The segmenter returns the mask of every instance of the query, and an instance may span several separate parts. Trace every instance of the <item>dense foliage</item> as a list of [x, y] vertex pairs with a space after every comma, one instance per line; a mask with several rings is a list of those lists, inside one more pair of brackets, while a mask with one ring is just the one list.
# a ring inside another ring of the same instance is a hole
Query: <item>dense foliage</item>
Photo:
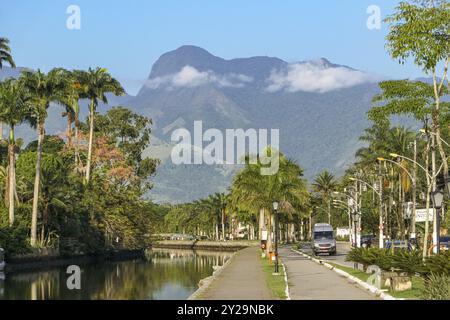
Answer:
[[[159, 161], [141, 156], [149, 145], [151, 119], [136, 114], [124, 107], [115, 107], [102, 114], [95, 112], [99, 101], [107, 103], [106, 93], [122, 94], [123, 90], [120, 84], [103, 69], [98, 68], [85, 71], [67, 71], [63, 69], [53, 69], [47, 74], [40, 71], [24, 71], [18, 79], [8, 79], [0, 83], [0, 121], [9, 126], [8, 139], [4, 138], [2, 125], [0, 156], [0, 188], [4, 201], [0, 201], [0, 246], [5, 248], [8, 255], [28, 253], [34, 247], [58, 248], [62, 254], [97, 253], [112, 249], [129, 249], [142, 248], [150, 242], [150, 234], [158, 230], [156, 222], [161, 220], [161, 208], [144, 199], [144, 194], [152, 187], [149, 179], [155, 171]], [[67, 130], [62, 136], [50, 136], [45, 134], [45, 121], [47, 117], [47, 110], [51, 103], [60, 105], [67, 121]], [[25, 146], [20, 138], [15, 137], [15, 127], [23, 122], [37, 129], [37, 139]], [[79, 118], [80, 107], [79, 99], [88, 99], [90, 114], [85, 124]], [[5, 55], [4, 61], [11, 63], [9, 57]]]

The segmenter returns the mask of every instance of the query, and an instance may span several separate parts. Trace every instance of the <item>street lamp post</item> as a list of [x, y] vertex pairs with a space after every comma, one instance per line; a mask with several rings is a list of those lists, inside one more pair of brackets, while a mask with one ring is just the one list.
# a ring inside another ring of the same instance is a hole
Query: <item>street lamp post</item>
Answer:
[[355, 199], [349, 195], [345, 193], [337, 192], [333, 192], [333, 194], [338, 195], [342, 195], [346, 197], [347, 199], [347, 203], [344, 202], [339, 200], [333, 200], [334, 205], [335, 204], [339, 204], [344, 205], [347, 210], [348, 210], [347, 215], [348, 213], [348, 222], [349, 238], [349, 242], [352, 246], [353, 241], [352, 236], [353, 231], [352, 224], [352, 209], [351, 205], [355, 203]]
[[273, 201], [273, 206], [275, 217], [275, 268], [274, 272], [275, 274], [279, 274], [279, 270], [278, 251], [278, 240], [279, 232], [278, 227], [279, 229], [278, 212], [278, 208], [279, 204], [278, 201]]
[[354, 178], [350, 178], [351, 181], [354, 181], [362, 183], [373, 190], [378, 196], [379, 198], [379, 248], [383, 248], [384, 246], [384, 231], [383, 233], [384, 226], [383, 215], [382, 188], [383, 190], [382, 182], [382, 178], [380, 178], [380, 190], [378, 191], [371, 185], [368, 183], [362, 180]]
[[436, 253], [439, 254], [440, 252], [440, 214], [441, 212], [444, 195], [440, 190], [439, 190], [432, 192], [431, 196], [433, 204], [434, 209], [435, 207], [436, 213], [436, 228], [435, 233]]
[[401, 168], [408, 176], [412, 183], [413, 192], [412, 197], [413, 207], [411, 219], [411, 227], [410, 238], [411, 240], [416, 238], [415, 216], [416, 214], [416, 198], [417, 182], [416, 173], [417, 169], [416, 152], [416, 141], [414, 141], [414, 154], [415, 154], [413, 162], [414, 164], [414, 171], [412, 175], [405, 167], [404, 167], [399, 163], [389, 159], [386, 159], [382, 157], [378, 157], [377, 160], [381, 162], [381, 161], [391, 163]]

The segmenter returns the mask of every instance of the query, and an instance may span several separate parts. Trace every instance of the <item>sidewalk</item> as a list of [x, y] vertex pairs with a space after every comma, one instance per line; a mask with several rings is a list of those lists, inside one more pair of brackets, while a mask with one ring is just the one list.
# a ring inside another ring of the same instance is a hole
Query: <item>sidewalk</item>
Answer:
[[291, 251], [289, 247], [280, 249], [280, 256], [285, 265], [287, 270], [288, 280], [290, 287], [291, 300], [375, 300], [376, 297], [351, 283], [346, 279], [320, 265], [307, 259], [295, 252]]
[[261, 262], [258, 255], [259, 247], [249, 247], [238, 252], [230, 263], [212, 282], [202, 295], [202, 299], [207, 300], [268, 300], [272, 299], [271, 294], [267, 286], [265, 276], [263, 272]]

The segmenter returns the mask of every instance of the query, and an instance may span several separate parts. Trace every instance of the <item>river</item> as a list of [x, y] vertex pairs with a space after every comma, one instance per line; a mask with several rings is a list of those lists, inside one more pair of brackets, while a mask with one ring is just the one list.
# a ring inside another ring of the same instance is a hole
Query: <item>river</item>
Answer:
[[163, 300], [186, 299], [198, 288], [198, 281], [213, 274], [213, 266], [222, 266], [233, 253], [226, 252], [179, 250], [153, 249], [147, 256], [147, 258], [117, 262], [111, 261], [92, 264], [80, 265], [81, 273], [81, 289], [68, 290], [67, 281], [71, 274], [66, 274], [67, 266], [45, 270], [26, 272], [10, 273], [0, 278], [0, 300], [138, 300]]

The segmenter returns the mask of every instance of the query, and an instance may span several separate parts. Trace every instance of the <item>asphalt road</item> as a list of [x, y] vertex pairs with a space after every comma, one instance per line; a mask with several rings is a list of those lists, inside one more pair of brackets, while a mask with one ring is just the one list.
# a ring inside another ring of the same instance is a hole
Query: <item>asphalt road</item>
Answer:
[[[320, 259], [321, 259], [345, 266], [352, 267], [354, 267], [354, 263], [345, 261], [347, 253], [351, 250], [351, 246], [349, 243], [339, 242], [337, 244], [337, 254], [334, 256], [330, 256], [326, 254], [319, 255]], [[313, 254], [312, 248], [310, 243], [301, 243], [300, 246], [301, 250], [308, 254]]]

